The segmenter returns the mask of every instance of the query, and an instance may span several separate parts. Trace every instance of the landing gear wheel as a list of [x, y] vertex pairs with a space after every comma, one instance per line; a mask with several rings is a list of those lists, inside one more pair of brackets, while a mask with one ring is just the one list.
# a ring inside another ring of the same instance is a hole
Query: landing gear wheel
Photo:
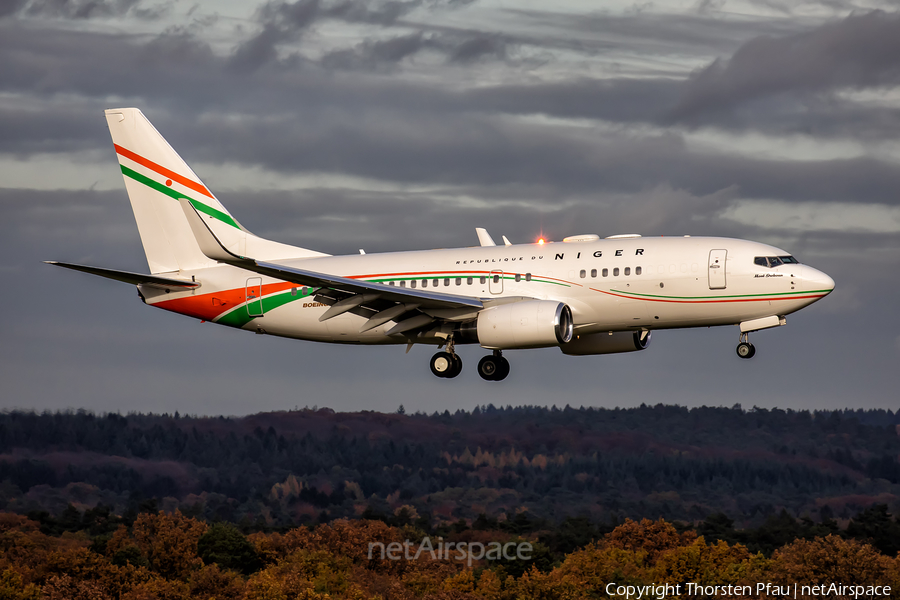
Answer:
[[755, 347], [751, 343], [747, 342], [742, 342], [736, 347], [736, 352], [739, 357], [743, 359], [748, 359], [752, 358], [755, 354]]
[[479, 361], [478, 368], [478, 373], [484, 380], [491, 381], [500, 381], [506, 378], [510, 371], [510, 366], [508, 360], [502, 357], [496, 350], [495, 353], [484, 357]]
[[[435, 376], [443, 378], [456, 376], [451, 374], [456, 366], [453, 356], [449, 353], [445, 352], [438, 352], [431, 358], [430, 365], [430, 369]], [[459, 368], [461, 371], [461, 361], [459, 361]]]
[[499, 357], [499, 367], [496, 374], [495, 373], [494, 381], [500, 381], [504, 379], [509, 375], [510, 369], [510, 365], [508, 360], [503, 357]]
[[443, 377], [450, 378], [454, 378], [460, 374], [463, 368], [463, 364], [461, 358], [456, 353], [451, 355], [453, 362], [452, 366], [449, 372]]
[[494, 381], [500, 367], [500, 362], [498, 358], [488, 354], [479, 361], [477, 369], [479, 375], [486, 381]]

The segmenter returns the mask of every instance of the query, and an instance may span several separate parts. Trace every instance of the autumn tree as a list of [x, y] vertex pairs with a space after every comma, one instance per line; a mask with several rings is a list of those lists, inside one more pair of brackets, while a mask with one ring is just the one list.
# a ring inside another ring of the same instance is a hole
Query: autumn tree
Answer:
[[896, 561], [882, 555], [870, 545], [854, 540], [846, 540], [834, 534], [823, 538], [819, 537], [812, 540], [797, 540], [779, 549], [772, 556], [771, 582], [782, 585], [792, 585], [796, 582], [802, 585], [810, 585], [840, 583], [847, 585], [895, 585], [899, 584]]
[[645, 518], [639, 522], [628, 519], [605, 537], [605, 543], [610, 546], [626, 550], [641, 550], [645, 552], [648, 561], [652, 563], [662, 552], [681, 546], [691, 544], [697, 536], [692, 530], [679, 534], [673, 525], [660, 518], [657, 522]]
[[137, 545], [149, 561], [152, 568], [163, 576], [185, 579], [192, 571], [202, 567], [202, 561], [197, 553], [198, 542], [207, 529], [207, 525], [195, 519], [185, 517], [177, 510], [170, 515], [160, 511], [157, 515], [143, 514], [139, 515], [133, 526], [133, 535]]
[[247, 538], [233, 525], [226, 523], [215, 523], [199, 538], [197, 546], [199, 556], [205, 564], [217, 564], [222, 568], [235, 570], [247, 575], [259, 569], [261, 565], [261, 561], [254, 547]]

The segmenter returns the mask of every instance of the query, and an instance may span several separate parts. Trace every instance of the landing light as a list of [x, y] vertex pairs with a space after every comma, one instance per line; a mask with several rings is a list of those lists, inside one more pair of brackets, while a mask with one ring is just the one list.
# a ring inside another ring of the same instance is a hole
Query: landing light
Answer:
[[546, 241], [542, 238], [541, 237], [538, 241], [539, 246], [540, 245], [543, 245], [545, 242]]

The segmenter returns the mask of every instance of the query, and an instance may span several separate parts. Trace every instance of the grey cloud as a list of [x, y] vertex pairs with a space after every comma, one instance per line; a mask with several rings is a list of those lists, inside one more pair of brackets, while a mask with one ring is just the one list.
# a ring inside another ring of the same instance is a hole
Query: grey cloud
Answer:
[[507, 43], [502, 39], [497, 36], [492, 36], [484, 34], [464, 40], [452, 49], [449, 58], [450, 62], [459, 63], [470, 63], [488, 57], [502, 60], [507, 57]]
[[786, 22], [781, 19], [754, 17], [738, 20], [723, 19], [711, 14], [655, 14], [651, 13], [611, 14], [600, 11], [584, 14], [559, 13], [550, 11], [507, 9], [509, 16], [524, 18], [531, 28], [538, 27], [539, 34], [523, 35], [522, 41], [540, 47], [558, 47], [594, 53], [613, 50], [638, 54], [671, 54], [706, 57], [712, 54], [730, 54], [743, 43], [759, 36], [785, 36], [803, 31], [802, 22]]
[[[248, 40], [238, 45], [232, 58], [231, 65], [239, 71], [252, 71], [265, 65], [275, 63], [278, 55], [277, 45], [297, 39], [317, 21], [328, 19], [385, 26], [392, 25], [402, 16], [422, 5], [420, 0], [401, 1], [367, 2], [359, 0], [339, 0], [330, 2], [321, 0], [297, 0], [293, 3], [279, 1], [267, 2], [258, 12], [258, 19], [263, 28]], [[331, 61], [338, 65], [348, 64], [355, 59], [355, 54], [349, 52], [333, 55]], [[400, 46], [402, 42], [375, 44], [372, 50], [390, 53], [390, 46]]]
[[423, 5], [421, 0], [398, 1], [392, 0], [377, 2], [371, 2], [367, 0], [343, 0], [327, 7], [323, 15], [328, 18], [338, 19], [349, 22], [375, 24], [385, 26], [394, 24], [402, 16]]
[[717, 60], [691, 78], [683, 98], [671, 114], [678, 119], [691, 119], [709, 111], [722, 111], [758, 97], [795, 92], [807, 93], [849, 87], [868, 87], [900, 83], [900, 14], [875, 11], [861, 15], [852, 15], [841, 21], [822, 26], [812, 31], [782, 38], [760, 37], [747, 42], [727, 60]]
[[23, 11], [26, 15], [34, 17], [43, 17], [77, 19], [82, 19], [119, 16], [125, 15], [137, 5], [140, 0], [30, 0]]
[[15, 14], [24, 7], [28, 0], [0, 0], [0, 18], [8, 17]]
[[239, 72], [247, 72], [255, 70], [268, 63], [275, 62], [278, 54], [276, 46], [290, 38], [289, 33], [272, 24], [266, 24], [261, 31], [237, 47], [230, 60], [230, 67]]
[[321, 65], [328, 69], [356, 70], [361, 69], [375, 69], [384, 65], [391, 66], [419, 52], [425, 48], [434, 45], [419, 32], [383, 40], [363, 42], [351, 50], [341, 50], [332, 52], [324, 56], [321, 61]]
[[507, 58], [507, 42], [500, 37], [477, 34], [469, 37], [457, 34], [428, 34], [421, 31], [385, 39], [364, 41], [352, 49], [334, 51], [324, 56], [320, 64], [327, 69], [355, 70], [374, 69], [384, 66], [393, 66], [405, 59], [424, 51], [431, 51], [445, 55], [448, 62], [455, 63], [471, 63], [488, 57], [503, 60]]

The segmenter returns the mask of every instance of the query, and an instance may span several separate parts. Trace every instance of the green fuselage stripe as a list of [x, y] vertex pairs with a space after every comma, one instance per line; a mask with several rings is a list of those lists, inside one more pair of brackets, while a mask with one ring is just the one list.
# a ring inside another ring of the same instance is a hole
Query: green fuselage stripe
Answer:
[[[261, 311], [263, 314], [274, 309], [297, 300], [300, 300], [311, 295], [314, 288], [307, 288], [307, 293], [303, 294], [302, 287], [297, 287], [294, 295], [290, 289], [259, 298], [252, 299], [251, 303], [255, 304], [261, 302]], [[249, 316], [248, 303], [244, 303], [234, 308], [225, 314], [213, 320], [215, 323], [239, 328], [243, 326], [259, 316]]]
[[205, 204], [179, 191], [173, 189], [133, 170], [123, 165], [120, 165], [122, 173], [126, 176], [136, 181], [176, 200], [183, 198], [188, 200], [197, 210], [233, 227], [240, 229], [236, 221], [229, 215]]

